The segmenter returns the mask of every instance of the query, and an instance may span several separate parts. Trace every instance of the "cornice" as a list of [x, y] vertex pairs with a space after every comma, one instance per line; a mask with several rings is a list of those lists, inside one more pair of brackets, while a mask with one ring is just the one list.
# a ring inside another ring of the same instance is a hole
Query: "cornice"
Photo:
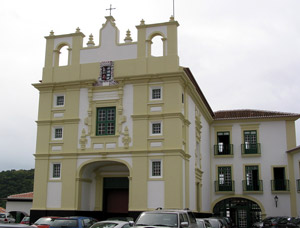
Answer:
[[65, 82], [43, 83], [44, 82], [31, 84], [37, 89], [40, 90], [52, 90], [60, 87], [65, 88], [73, 88], [78, 87], [78, 88], [82, 87], [86, 87], [91, 86], [98, 80], [94, 79], [92, 80], [80, 80]]
[[80, 119], [78, 118], [75, 118], [71, 119], [67, 119], [51, 120], [37, 120], [36, 122], [39, 126], [44, 125], [59, 124], [76, 124], [80, 122]]
[[134, 119], [148, 119], [146, 120], [150, 119], [161, 118], [163, 119], [164, 118], [179, 118], [183, 120], [185, 120], [184, 115], [180, 112], [176, 113], [167, 113], [151, 114], [135, 114], [130, 116]]

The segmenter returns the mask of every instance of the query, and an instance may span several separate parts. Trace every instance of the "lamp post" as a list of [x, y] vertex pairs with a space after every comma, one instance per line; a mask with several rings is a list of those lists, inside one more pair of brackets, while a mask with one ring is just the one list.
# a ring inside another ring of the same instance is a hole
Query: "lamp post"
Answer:
[[276, 209], [277, 207], [278, 202], [278, 198], [277, 194], [274, 198]]

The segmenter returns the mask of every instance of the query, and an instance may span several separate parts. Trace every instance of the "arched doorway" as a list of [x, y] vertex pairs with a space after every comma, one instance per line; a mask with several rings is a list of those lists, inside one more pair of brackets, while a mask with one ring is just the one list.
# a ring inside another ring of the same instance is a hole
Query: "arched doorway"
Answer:
[[262, 211], [259, 205], [253, 201], [243, 198], [228, 198], [219, 202], [214, 206], [213, 211], [214, 214], [219, 216], [226, 217], [224, 216], [231, 217], [235, 227], [241, 228], [245, 228], [250, 227], [254, 223], [261, 220]]
[[79, 203], [78, 206], [79, 210], [92, 211], [99, 211], [103, 216], [107, 216], [124, 215], [128, 213], [129, 203], [129, 178], [130, 174], [129, 169], [126, 165], [120, 162], [114, 161], [95, 161], [87, 163], [83, 165], [80, 171], [79, 186], [78, 184], [79, 190], [78, 199]]

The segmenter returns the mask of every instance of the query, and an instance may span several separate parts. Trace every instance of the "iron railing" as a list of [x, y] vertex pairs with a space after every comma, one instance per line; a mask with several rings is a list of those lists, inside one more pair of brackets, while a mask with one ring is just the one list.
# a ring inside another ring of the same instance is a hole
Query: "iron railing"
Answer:
[[289, 180], [283, 179], [274, 179], [276, 180], [271, 180], [271, 190], [274, 191], [289, 191], [290, 189]]
[[261, 147], [260, 143], [244, 143], [246, 144], [241, 144], [241, 149], [242, 155], [247, 154], [261, 154]]
[[263, 191], [263, 181], [261, 180], [252, 181], [248, 180], [243, 180], [242, 183], [243, 187], [243, 191]]
[[234, 192], [235, 190], [235, 188], [234, 181], [222, 181], [218, 180], [220, 181], [215, 181], [215, 192], [225, 191], [228, 192]]
[[219, 145], [214, 145], [214, 155], [233, 155], [233, 144], [217, 144]]

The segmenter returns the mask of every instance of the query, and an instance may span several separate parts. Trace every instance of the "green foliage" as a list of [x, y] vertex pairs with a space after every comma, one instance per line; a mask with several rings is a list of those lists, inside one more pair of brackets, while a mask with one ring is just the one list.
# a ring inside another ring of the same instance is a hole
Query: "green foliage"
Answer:
[[30, 169], [32, 170], [17, 170], [1, 171], [0, 174], [0, 207], [6, 208], [6, 202], [5, 200], [1, 200], [2, 198], [6, 198], [10, 195], [18, 194], [23, 193], [32, 192], [33, 190], [34, 173], [34, 169]]

